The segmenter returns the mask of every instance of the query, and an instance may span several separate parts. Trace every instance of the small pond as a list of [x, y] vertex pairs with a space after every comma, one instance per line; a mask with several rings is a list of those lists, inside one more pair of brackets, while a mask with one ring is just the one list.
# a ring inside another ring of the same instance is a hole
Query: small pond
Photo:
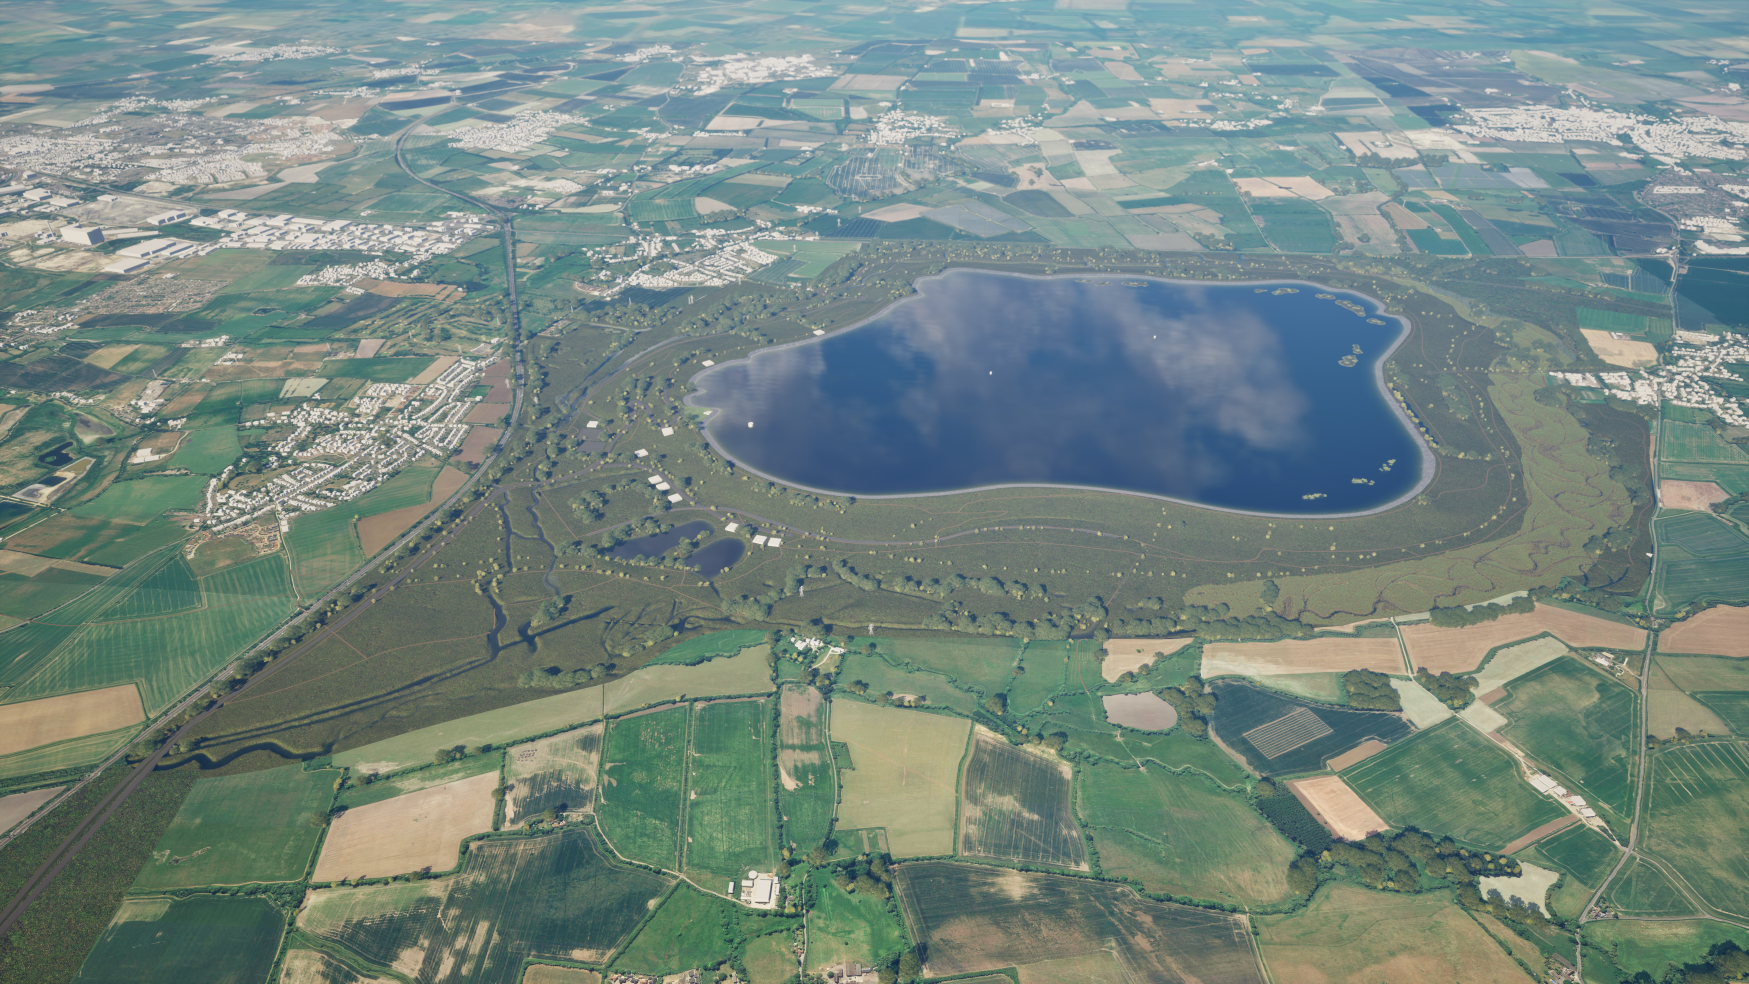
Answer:
[[36, 460], [39, 465], [54, 468], [60, 468], [72, 463], [75, 459], [70, 452], [74, 445], [74, 441], [67, 441], [38, 456]]
[[733, 566], [745, 555], [746, 543], [739, 538], [726, 538], [703, 546], [689, 558], [689, 563], [696, 568], [702, 577], [711, 578]]
[[1114, 724], [1138, 730], [1163, 731], [1170, 729], [1176, 724], [1177, 717], [1175, 708], [1151, 691], [1131, 694], [1106, 695], [1102, 699], [1107, 720]]
[[710, 524], [700, 521], [695, 521], [674, 528], [668, 532], [627, 541], [614, 548], [610, 553], [613, 558], [623, 560], [635, 557], [654, 557], [662, 555], [683, 541], [712, 531]]

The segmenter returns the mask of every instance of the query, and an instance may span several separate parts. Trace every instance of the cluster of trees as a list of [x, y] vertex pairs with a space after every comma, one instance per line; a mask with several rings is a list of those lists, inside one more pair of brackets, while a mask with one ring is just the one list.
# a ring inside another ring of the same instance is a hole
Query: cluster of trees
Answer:
[[1194, 738], [1205, 738], [1208, 731], [1207, 714], [1217, 706], [1217, 698], [1213, 693], [1207, 692], [1203, 681], [1199, 675], [1191, 675], [1183, 685], [1169, 686], [1157, 692], [1162, 699], [1173, 706], [1178, 716], [1178, 725]]
[[1254, 786], [1255, 807], [1281, 833], [1311, 855], [1316, 856], [1329, 849], [1333, 843], [1331, 835], [1289, 790], [1265, 776]]
[[834, 877], [834, 883], [843, 891], [861, 894], [885, 901], [892, 896], [892, 875], [885, 856], [878, 854], [864, 856], [844, 865]]
[[1742, 950], [1735, 941], [1727, 940], [1711, 948], [1706, 961], [1685, 966], [1682, 970], [1684, 984], [1726, 984], [1749, 977], [1749, 954]]
[[1429, 614], [1432, 625], [1452, 628], [1480, 624], [1495, 620], [1505, 615], [1530, 613], [1534, 610], [1535, 602], [1530, 596], [1524, 595], [1505, 603], [1479, 605], [1472, 607], [1433, 608]]
[[1666, 745], [1684, 743], [1697, 738], [1708, 739], [1709, 735], [1704, 729], [1697, 734], [1680, 727], [1675, 727], [1673, 733], [1673, 737], [1666, 739], [1661, 738], [1651, 733], [1647, 733], [1647, 748], [1656, 749]]
[[1234, 615], [1225, 602], [1213, 607], [1190, 605], [1180, 613], [1177, 622], [1178, 629], [1193, 630], [1202, 638], [1212, 640], [1278, 641], [1285, 639], [1309, 638], [1313, 633], [1313, 627], [1288, 619], [1271, 609], [1242, 616]]
[[1457, 710], [1465, 708], [1474, 700], [1477, 681], [1474, 676], [1458, 676], [1445, 671], [1436, 675], [1429, 672], [1424, 666], [1417, 669], [1415, 678], [1417, 682], [1447, 706]]
[[614, 663], [602, 662], [592, 666], [565, 671], [555, 665], [522, 673], [516, 679], [517, 686], [528, 689], [544, 689], [559, 690], [583, 685], [596, 680], [605, 680], [613, 673]]
[[1393, 711], [1400, 711], [1402, 707], [1400, 696], [1392, 687], [1388, 675], [1371, 670], [1357, 669], [1343, 674], [1342, 685], [1350, 705], [1357, 708]]
[[1507, 856], [1469, 850], [1448, 837], [1437, 839], [1412, 827], [1393, 834], [1375, 833], [1358, 842], [1337, 841], [1319, 856], [1319, 866], [1339, 867], [1371, 888], [1388, 891], [1417, 892], [1424, 877], [1454, 885], [1456, 901], [1465, 907], [1534, 928], [1547, 926], [1549, 921], [1538, 905], [1513, 896], [1504, 898], [1496, 888], [1483, 895], [1478, 882], [1481, 877], [1521, 877], [1522, 869], [1517, 861]]
[[606, 511], [610, 503], [608, 496], [604, 492], [597, 490], [591, 490], [572, 499], [570, 505], [574, 512], [590, 521], [597, 522], [606, 517]]

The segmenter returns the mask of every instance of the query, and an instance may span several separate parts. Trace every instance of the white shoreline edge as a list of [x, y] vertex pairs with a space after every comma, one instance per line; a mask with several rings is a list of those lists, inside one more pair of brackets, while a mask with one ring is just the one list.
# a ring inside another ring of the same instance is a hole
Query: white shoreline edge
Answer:
[[[708, 445], [720, 456], [754, 475], [808, 493], [868, 500], [892, 500], [948, 496], [997, 490], [1035, 488], [1098, 492], [1162, 501], [1221, 513], [1276, 519], [1345, 519], [1372, 516], [1394, 510], [1421, 494], [1438, 477], [1438, 460], [1412, 419], [1391, 393], [1383, 375], [1383, 365], [1412, 334], [1414, 324], [1405, 316], [1391, 313], [1383, 301], [1360, 292], [1305, 280], [1248, 280], [1226, 281], [1191, 280], [1143, 274], [1088, 273], [1043, 275], [1019, 273], [968, 266], [952, 268], [914, 280], [913, 287], [960, 271], [1047, 280], [1071, 278], [1146, 279], [1174, 285], [1237, 286], [1248, 284], [1298, 285], [1340, 295], [1346, 294], [1361, 298], [1377, 306], [1380, 315], [1396, 321], [1402, 328], [1398, 336], [1373, 364], [1373, 376], [1381, 395], [1420, 449], [1422, 474], [1417, 484], [1398, 498], [1364, 511], [1336, 513], [1273, 513], [1219, 506], [1151, 493], [1098, 486], [1034, 482], [997, 484], [941, 491], [866, 495], [811, 487], [764, 472], [732, 457], [714, 440], [707, 421], [699, 430]], [[693, 389], [682, 402], [685, 406], [712, 410], [721, 409], [695, 403], [699, 379], [729, 366], [751, 362], [756, 355], [822, 342], [827, 338], [863, 327], [901, 305], [923, 298], [920, 287], [913, 294], [894, 300], [862, 320], [829, 333], [758, 349], [746, 356], [703, 369], [687, 379]]]

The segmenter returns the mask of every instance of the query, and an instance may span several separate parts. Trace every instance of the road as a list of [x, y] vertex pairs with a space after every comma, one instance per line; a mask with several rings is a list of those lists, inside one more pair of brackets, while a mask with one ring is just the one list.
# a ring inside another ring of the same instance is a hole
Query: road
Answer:
[[[435, 540], [396, 575], [336, 621], [311, 634], [309, 638], [250, 677], [241, 687], [226, 694], [175, 731], [92, 810], [49, 856], [0, 913], [0, 937], [4, 937], [109, 819], [143, 783], [166, 754], [208, 717], [298, 659], [375, 604], [443, 546], [470, 518], [502, 494], [496, 490], [477, 501], [449, 533]], [[526, 373], [516, 282], [514, 216], [480, 200], [426, 181], [408, 167], [401, 152], [410, 128], [396, 137], [395, 163], [415, 181], [487, 211], [499, 224], [503, 241], [508, 309], [506, 315], [514, 378], [511, 424], [521, 418], [526, 396]], [[376, 563], [400, 550], [426, 530], [476, 486], [504, 452], [501, 444], [454, 494], [427, 517], [306, 609], [318, 610], [347, 593]], [[277, 642], [300, 618], [295, 615], [275, 632], [209, 678], [152, 724], [155, 729], [198, 703], [213, 685], [231, 677], [238, 665]], [[78, 783], [65, 790], [49, 808], [37, 812], [36, 821], [125, 757], [129, 749], [119, 750]], [[1, 848], [29, 828], [30, 822], [16, 826], [0, 844]]]

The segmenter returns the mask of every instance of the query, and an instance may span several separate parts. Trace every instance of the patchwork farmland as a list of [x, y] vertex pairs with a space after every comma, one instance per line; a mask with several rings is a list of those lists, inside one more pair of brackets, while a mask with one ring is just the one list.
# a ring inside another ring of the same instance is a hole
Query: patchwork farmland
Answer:
[[1576, 649], [1598, 647], [1628, 650], [1644, 649], [1646, 640], [1645, 630], [1600, 617], [1539, 604], [1533, 612], [1504, 615], [1492, 621], [1456, 628], [1442, 628], [1427, 622], [1404, 624], [1400, 629], [1409, 659], [1415, 668], [1425, 668], [1434, 673], [1444, 672], [1463, 673], [1475, 670], [1491, 650], [1500, 646], [1547, 632]]
[[1019, 968], [1100, 955], [1115, 946], [1118, 963], [1147, 980], [1198, 980], [1231, 984], [1262, 984], [1263, 979], [1244, 922], [1236, 915], [1145, 900], [1126, 887], [1065, 877], [928, 860], [899, 868], [900, 897], [911, 936], [927, 951], [926, 971], [932, 976], [956, 976], [1014, 966]]
[[848, 747], [850, 767], [840, 773], [842, 789], [838, 826], [846, 829], [885, 827], [889, 851], [896, 857], [949, 854], [953, 850], [959, 773], [971, 728], [969, 721], [912, 710], [877, 707], [853, 701], [833, 700], [831, 710], [831, 739]]
[[1327, 762], [1370, 738], [1392, 744], [1410, 735], [1409, 724], [1392, 712], [1358, 710], [1309, 702], [1244, 683], [1217, 681], [1211, 686], [1219, 702], [1209, 718], [1214, 732], [1260, 774], [1282, 775], [1321, 770]]
[[566, 813], [593, 812], [604, 730], [603, 724], [598, 723], [514, 747], [508, 754], [505, 770], [510, 789], [506, 797], [505, 822], [507, 826], [517, 825], [549, 808]]
[[1451, 720], [1400, 742], [1346, 770], [1341, 777], [1382, 817], [1395, 826], [1413, 826], [1494, 852], [1524, 833], [1567, 812], [1549, 798], [1539, 795], [1522, 777], [1520, 768], [1511, 756], [1462, 722]]

